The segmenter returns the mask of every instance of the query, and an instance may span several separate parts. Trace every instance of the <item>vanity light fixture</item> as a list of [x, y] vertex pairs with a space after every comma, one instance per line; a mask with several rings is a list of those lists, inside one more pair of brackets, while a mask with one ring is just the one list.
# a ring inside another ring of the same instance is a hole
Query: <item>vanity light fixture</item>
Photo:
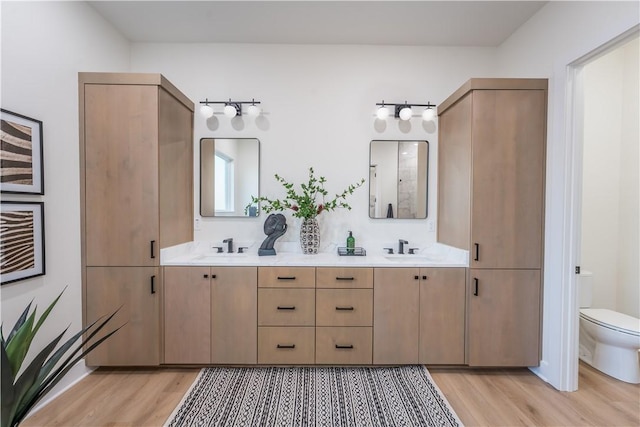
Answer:
[[229, 118], [233, 118], [242, 115], [242, 104], [250, 104], [246, 112], [251, 116], [255, 117], [261, 114], [261, 110], [259, 106], [260, 102], [253, 99], [250, 101], [233, 101], [230, 97], [228, 101], [209, 101], [208, 98], [204, 101], [200, 101], [201, 106], [200, 111], [201, 115], [205, 118], [213, 117], [214, 111], [210, 104], [224, 104], [223, 114]]
[[424, 121], [434, 121], [436, 114], [434, 108], [436, 105], [429, 102], [426, 104], [410, 104], [406, 101], [403, 103], [385, 103], [383, 100], [382, 103], [375, 103], [379, 107], [376, 113], [377, 119], [384, 120], [390, 115], [389, 107], [394, 107], [394, 117], [405, 121], [410, 119], [413, 114], [412, 107], [426, 107], [421, 116]]

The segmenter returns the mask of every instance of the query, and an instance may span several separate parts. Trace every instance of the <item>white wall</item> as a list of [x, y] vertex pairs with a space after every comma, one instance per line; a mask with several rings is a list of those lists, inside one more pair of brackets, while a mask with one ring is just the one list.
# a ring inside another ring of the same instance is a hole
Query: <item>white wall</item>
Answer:
[[[397, 119], [389, 119], [385, 128], [375, 125], [376, 102], [440, 102], [469, 78], [494, 74], [495, 49], [479, 48], [433, 48], [423, 47], [221, 44], [132, 44], [132, 70], [138, 72], [161, 72], [194, 101], [235, 99], [261, 101], [264, 114], [260, 121], [246, 117], [231, 122], [219, 113], [207, 122], [196, 114], [194, 140], [204, 137], [256, 137], [261, 142], [261, 194], [270, 197], [283, 197], [283, 187], [272, 178], [276, 172], [291, 182], [299, 183], [306, 179], [308, 167], [313, 166], [317, 175], [326, 176], [329, 194], [340, 192], [350, 184], [368, 176], [369, 142], [375, 139], [397, 139], [426, 140], [430, 142], [429, 212], [432, 219], [435, 212], [436, 192], [437, 127], [424, 125], [418, 116], [403, 128]], [[366, 186], [357, 190], [347, 201], [353, 207], [353, 211], [325, 212], [319, 217], [323, 248], [332, 242], [344, 245], [348, 230], [353, 230], [358, 245], [381, 253], [384, 246], [401, 238], [409, 240], [412, 247], [423, 247], [435, 241], [435, 234], [426, 230], [426, 220], [371, 220], [368, 214], [368, 190]], [[202, 231], [196, 233], [196, 240], [217, 240], [231, 235], [235, 240], [260, 242], [265, 238], [262, 229], [265, 216], [250, 219], [202, 218]], [[299, 221], [287, 213], [289, 230], [278, 242], [298, 242]]]
[[613, 309], [637, 317], [640, 305], [638, 273], [640, 260], [638, 249], [638, 196], [640, 192], [638, 174], [639, 165], [638, 152], [638, 60], [638, 38], [585, 65], [583, 71], [584, 105], [582, 224], [582, 234], [581, 267], [594, 273], [593, 307]]
[[[568, 146], [567, 112], [566, 107], [568, 101], [567, 66], [578, 59], [637, 25], [639, 21], [640, 11], [638, 2], [550, 2], [521, 27], [499, 48], [497, 70], [501, 76], [522, 77], [549, 77], [549, 87], [546, 190], [544, 299], [543, 328], [543, 358], [540, 368], [535, 371], [557, 388], [570, 391], [577, 387], [577, 330], [577, 316], [573, 304], [575, 300], [575, 283], [572, 275], [576, 260], [576, 254], [565, 250], [572, 237], [570, 204], [572, 167], [572, 147]], [[569, 342], [570, 331], [575, 336], [576, 342]]]
[[[45, 204], [46, 275], [1, 286], [1, 317], [7, 334], [26, 305], [33, 299], [40, 314], [66, 286], [66, 291], [33, 343], [34, 349], [40, 349], [68, 326], [71, 333], [81, 330], [81, 289], [79, 203], [78, 106], [77, 75], [78, 71], [127, 71], [129, 66], [129, 43], [88, 6], [82, 2], [1, 2], [1, 107], [43, 121], [45, 195], [41, 197], [2, 194], [2, 200], [42, 200]], [[79, 366], [60, 384], [61, 388], [75, 380], [86, 372], [84, 366]]]

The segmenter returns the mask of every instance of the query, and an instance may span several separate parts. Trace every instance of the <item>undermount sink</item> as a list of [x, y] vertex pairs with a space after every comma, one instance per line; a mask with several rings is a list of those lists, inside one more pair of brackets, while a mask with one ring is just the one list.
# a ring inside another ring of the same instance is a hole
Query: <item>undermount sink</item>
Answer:
[[244, 258], [248, 256], [250, 254], [246, 253], [219, 253], [214, 252], [210, 253], [207, 253], [199, 256], [195, 259], [202, 260], [211, 260], [223, 258]]
[[395, 262], [408, 263], [417, 263], [432, 262], [436, 261], [436, 258], [431, 256], [418, 255], [406, 254], [397, 254], [395, 255], [385, 255], [384, 258], [389, 261]]

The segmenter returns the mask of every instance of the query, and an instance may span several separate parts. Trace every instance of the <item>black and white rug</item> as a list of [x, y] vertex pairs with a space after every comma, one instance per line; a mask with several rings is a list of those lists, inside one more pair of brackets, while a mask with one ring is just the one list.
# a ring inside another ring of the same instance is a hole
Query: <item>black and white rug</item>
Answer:
[[420, 365], [397, 367], [277, 367], [229, 368], [204, 368], [182, 401], [164, 425], [170, 427], [219, 426], [437, 426], [462, 426], [461, 422], [433, 381], [427, 369]]

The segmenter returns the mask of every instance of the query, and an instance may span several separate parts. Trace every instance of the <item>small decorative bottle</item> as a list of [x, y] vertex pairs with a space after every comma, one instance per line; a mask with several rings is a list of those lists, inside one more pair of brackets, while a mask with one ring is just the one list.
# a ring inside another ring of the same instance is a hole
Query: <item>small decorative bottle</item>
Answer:
[[351, 254], [352, 255], [354, 254], [355, 244], [355, 239], [352, 234], [352, 231], [349, 231], [349, 235], [346, 240], [347, 254]]

